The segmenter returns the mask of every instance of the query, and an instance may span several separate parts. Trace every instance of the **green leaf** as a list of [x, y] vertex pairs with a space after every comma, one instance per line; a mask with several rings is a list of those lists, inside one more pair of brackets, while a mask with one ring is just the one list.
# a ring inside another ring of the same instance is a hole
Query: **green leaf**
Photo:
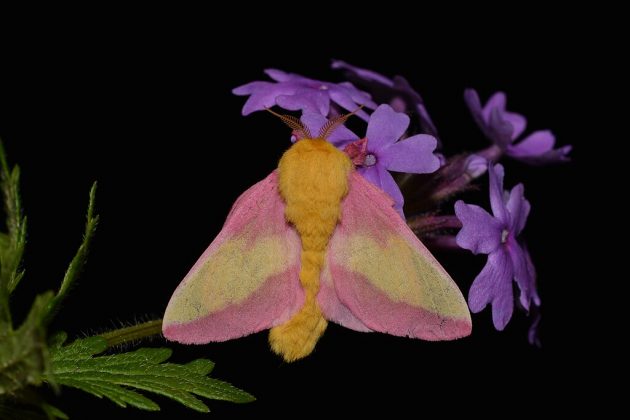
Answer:
[[0, 140], [0, 189], [3, 195], [6, 214], [6, 220], [7, 234], [3, 233], [0, 236], [0, 338], [12, 328], [9, 304], [9, 297], [24, 276], [21, 267], [22, 259], [26, 242], [26, 218], [22, 215], [21, 200], [19, 190], [20, 171], [17, 166], [11, 169], [8, 165], [3, 146]]
[[47, 293], [37, 296], [25, 321], [17, 330], [6, 333], [0, 342], [0, 396], [12, 393], [28, 385], [41, 385], [44, 376], [48, 373], [50, 364], [44, 329], [42, 325], [42, 319], [52, 298], [52, 291]]
[[144, 348], [125, 353], [93, 357], [107, 349], [107, 340], [100, 336], [77, 340], [71, 344], [55, 348], [51, 347], [52, 357], [52, 374], [56, 383], [80, 389], [101, 398], [105, 397], [122, 407], [131, 406], [146, 410], [159, 410], [159, 405], [137, 391], [145, 391], [171, 398], [192, 409], [202, 412], [209, 412], [208, 407], [195, 396], [211, 399], [242, 403], [254, 401], [254, 397], [247, 393], [236, 388], [229, 384], [207, 376], [215, 365], [211, 361], [201, 359], [182, 365], [164, 362], [171, 356], [172, 350], [164, 348]]
[[50, 322], [58, 310], [61, 303], [65, 298], [71, 287], [76, 281], [84, 267], [86, 262], [89, 248], [91, 241], [96, 231], [99, 219], [99, 216], [94, 214], [95, 199], [97, 183], [94, 183], [90, 191], [88, 209], [87, 213], [85, 230], [82, 242], [70, 264], [65, 274], [58, 292], [52, 301], [49, 308], [49, 313], [47, 317], [47, 322]]

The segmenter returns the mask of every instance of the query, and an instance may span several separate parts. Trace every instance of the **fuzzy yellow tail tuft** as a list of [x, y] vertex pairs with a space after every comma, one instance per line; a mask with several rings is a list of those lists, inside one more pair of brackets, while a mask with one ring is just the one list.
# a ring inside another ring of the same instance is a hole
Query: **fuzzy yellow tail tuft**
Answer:
[[307, 356], [312, 352], [319, 339], [324, 332], [327, 326], [327, 322], [323, 317], [315, 300], [309, 304], [305, 304], [298, 313], [294, 316], [286, 323], [280, 326], [272, 328], [269, 335], [269, 342], [273, 351], [277, 354], [283, 357], [285, 361], [292, 362]]
[[305, 293], [305, 302], [300, 311], [284, 324], [270, 330], [269, 340], [272, 350], [289, 362], [302, 358], [310, 354], [326, 328], [327, 324], [317, 303], [317, 294], [319, 290], [319, 279], [324, 260], [327, 244], [339, 220], [340, 214], [340, 204], [348, 189], [348, 175], [352, 168], [352, 163], [346, 155], [324, 140], [320, 139], [307, 139], [296, 142], [283, 156], [279, 165], [279, 180], [280, 192], [286, 203], [285, 216], [288, 221], [293, 223], [301, 238], [302, 246], [300, 281]]
[[317, 342], [327, 327], [327, 322], [323, 317], [317, 302], [316, 297], [319, 290], [319, 278], [324, 256], [324, 251], [315, 251], [303, 250], [301, 260], [300, 280], [305, 293], [305, 301], [300, 311], [284, 324], [270, 330], [269, 341], [273, 351], [283, 357], [285, 361], [290, 362], [303, 358], [312, 352]]

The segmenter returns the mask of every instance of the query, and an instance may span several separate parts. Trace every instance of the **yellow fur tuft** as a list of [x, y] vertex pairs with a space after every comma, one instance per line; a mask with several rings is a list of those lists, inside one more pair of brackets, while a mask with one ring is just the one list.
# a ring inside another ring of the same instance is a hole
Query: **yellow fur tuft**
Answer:
[[322, 315], [316, 299], [319, 288], [319, 280], [327, 245], [340, 218], [340, 203], [348, 191], [348, 175], [352, 168], [352, 163], [345, 154], [323, 139], [305, 139], [297, 142], [282, 156], [279, 166], [279, 180], [280, 192], [286, 203], [285, 218], [294, 225], [300, 236], [302, 245], [300, 280], [305, 293], [305, 302], [300, 311], [284, 324], [270, 330], [269, 340], [273, 351], [280, 355], [288, 362], [302, 358], [310, 354], [326, 328], [327, 322]]

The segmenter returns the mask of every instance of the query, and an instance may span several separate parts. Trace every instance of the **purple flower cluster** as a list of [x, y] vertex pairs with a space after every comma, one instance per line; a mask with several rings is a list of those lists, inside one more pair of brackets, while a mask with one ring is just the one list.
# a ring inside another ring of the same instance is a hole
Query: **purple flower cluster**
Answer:
[[[284, 109], [293, 111], [297, 110], [315, 112], [325, 116], [339, 114], [341, 108], [351, 113], [361, 105], [374, 110], [377, 105], [371, 100], [370, 95], [357, 89], [350, 82], [333, 83], [310, 79], [296, 74], [288, 73], [275, 69], [268, 69], [264, 72], [274, 81], [255, 81], [236, 88], [232, 92], [237, 95], [245, 95], [249, 96], [242, 110], [243, 115], [248, 115], [253, 112], [277, 105]], [[359, 111], [357, 115], [367, 121], [368, 115], [363, 111]]]
[[476, 205], [467, 204], [460, 200], [455, 203], [455, 214], [462, 224], [462, 228], [457, 235], [456, 240], [459, 246], [476, 254], [488, 254], [488, 259], [486, 265], [475, 279], [470, 289], [468, 300], [471, 311], [480, 312], [488, 303], [492, 305], [493, 322], [496, 329], [503, 330], [512, 316], [514, 305], [512, 282], [513, 279], [520, 290], [520, 303], [524, 309], [529, 310], [530, 302], [540, 307], [540, 300], [536, 291], [535, 272], [528, 250], [520, 240], [520, 235], [525, 226], [530, 209], [530, 203], [524, 198], [524, 184], [518, 184], [509, 192], [503, 190], [504, 168], [499, 164], [488, 167], [490, 182], [489, 186], [492, 215], [482, 208]]
[[515, 144], [516, 141], [526, 129], [527, 121], [525, 117], [517, 113], [506, 111], [506, 95], [502, 92], [498, 92], [491, 96], [487, 103], [482, 107], [478, 94], [474, 89], [467, 89], [464, 94], [465, 101], [475, 121], [487, 138], [495, 145], [484, 153], [489, 160], [496, 161], [503, 152], [510, 157], [530, 164], [537, 165], [560, 162], [569, 160], [568, 156], [572, 146], [567, 145], [554, 150], [555, 137], [551, 131], [547, 130], [536, 131]]
[[[401, 76], [390, 77], [340, 61], [333, 61], [332, 68], [344, 71], [349, 81], [338, 83], [316, 80], [274, 69], [264, 71], [273, 81], [254, 81], [234, 89], [233, 94], [249, 96], [242, 110], [243, 115], [276, 106], [291, 111], [301, 111], [301, 123], [316, 134], [329, 120], [347, 112], [354, 112], [368, 124], [360, 136], [341, 124], [327, 139], [347, 153], [361, 174], [392, 197], [396, 211], [404, 218], [402, 185], [413, 213], [407, 220], [411, 227], [423, 227], [415, 232], [431, 245], [447, 247], [457, 246], [477, 254], [488, 254], [486, 265], [474, 280], [468, 294], [468, 303], [472, 312], [478, 312], [491, 304], [493, 322], [496, 330], [503, 330], [513, 315], [515, 304], [532, 315], [533, 321], [528, 335], [530, 343], [540, 345], [537, 333], [540, 317], [540, 301], [536, 286], [536, 272], [522, 235], [531, 207], [525, 198], [523, 184], [518, 184], [509, 191], [503, 191], [504, 167], [496, 163], [503, 155], [534, 165], [539, 165], [567, 161], [571, 146], [555, 147], [555, 136], [548, 130], [536, 131], [522, 138], [526, 125], [525, 116], [506, 110], [506, 94], [496, 92], [483, 106], [475, 89], [466, 89], [464, 99], [474, 120], [492, 145], [476, 152], [448, 158], [439, 153], [440, 144], [435, 126], [419, 93]], [[491, 214], [481, 207], [458, 200], [454, 205], [454, 215], [437, 215], [452, 203], [452, 198], [465, 192], [474, 181], [488, 171]], [[461, 227], [456, 236], [442, 235], [441, 228]], [[419, 132], [410, 131], [410, 113], [416, 119]], [[514, 282], [520, 291], [518, 298], [514, 297]], [[400, 173], [395, 179], [390, 172]], [[420, 177], [407, 174], [425, 174]]]

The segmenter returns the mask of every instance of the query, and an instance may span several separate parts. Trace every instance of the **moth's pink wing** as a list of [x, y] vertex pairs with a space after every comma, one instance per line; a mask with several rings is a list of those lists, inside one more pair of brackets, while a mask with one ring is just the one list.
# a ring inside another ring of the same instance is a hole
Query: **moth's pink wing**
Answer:
[[299, 279], [301, 244], [298, 234], [287, 222], [284, 215], [285, 206], [278, 191], [278, 175], [274, 172], [264, 180], [258, 183], [241, 195], [234, 205], [221, 232], [199, 259], [175, 291], [166, 309], [163, 322], [163, 333], [167, 339], [187, 343], [205, 343], [236, 338], [284, 323], [303, 305], [304, 295]]
[[318, 296], [325, 315], [333, 321], [357, 326], [363, 325], [366, 329], [428, 340], [449, 340], [469, 335], [471, 331], [471, 320], [467, 305], [459, 289], [447, 273], [407, 226], [394, 209], [388, 195], [368, 182], [354, 171], [350, 176], [349, 192], [342, 204], [341, 219], [329, 244], [326, 267], [333, 282], [337, 300], [332, 298], [331, 289], [324, 286], [324, 293]]
[[373, 331], [354, 315], [348, 307], [341, 302], [335, 289], [335, 283], [333, 282], [330, 264], [331, 259], [329, 250], [328, 258], [325, 260], [320, 279], [320, 289], [317, 296], [319, 305], [325, 318], [347, 328], [361, 332], [368, 332]]

